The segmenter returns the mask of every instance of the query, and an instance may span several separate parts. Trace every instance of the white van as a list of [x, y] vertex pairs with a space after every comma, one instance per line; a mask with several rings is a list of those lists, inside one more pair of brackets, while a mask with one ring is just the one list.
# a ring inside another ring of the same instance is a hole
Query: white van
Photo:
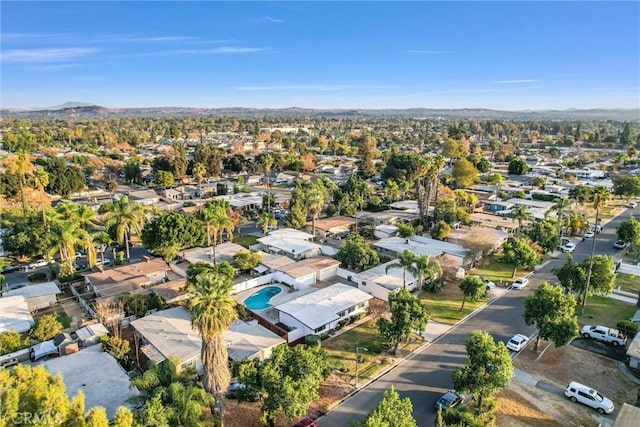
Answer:
[[614, 411], [614, 403], [609, 399], [601, 395], [595, 390], [585, 385], [575, 382], [571, 382], [565, 390], [564, 394], [573, 402], [580, 402], [595, 409], [602, 414], [608, 414]]

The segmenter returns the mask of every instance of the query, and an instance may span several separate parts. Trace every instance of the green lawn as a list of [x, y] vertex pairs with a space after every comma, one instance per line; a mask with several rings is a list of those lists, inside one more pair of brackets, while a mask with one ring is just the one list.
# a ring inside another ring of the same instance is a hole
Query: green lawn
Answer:
[[259, 237], [252, 235], [244, 235], [246, 236], [235, 237], [233, 241], [233, 242], [246, 248], [248, 248], [252, 245], [258, 244], [257, 240]]
[[[507, 264], [500, 262], [499, 257], [492, 255], [485, 259], [479, 267], [471, 271], [471, 274], [485, 277], [494, 282], [499, 286], [501, 281], [507, 281], [511, 282], [514, 280], [513, 275], [514, 268]], [[517, 274], [524, 274], [525, 270], [519, 269]]]
[[67, 314], [67, 313], [63, 311], [60, 311], [56, 313], [57, 319], [63, 326], [64, 329], [69, 328], [71, 325], [71, 319]]
[[616, 279], [615, 286], [616, 288], [620, 287], [621, 290], [636, 293], [640, 291], [640, 279], [638, 276], [629, 274], [621, 273], [616, 274]]
[[[614, 328], [619, 320], [627, 319], [631, 318], [638, 308], [633, 304], [626, 303], [615, 299], [599, 296], [590, 296], [587, 301], [584, 316], [578, 316], [578, 320], [580, 324], [598, 324]], [[581, 311], [578, 306], [578, 313]]]
[[[323, 341], [322, 346], [328, 353], [330, 366], [339, 370], [346, 375], [355, 378], [356, 347], [360, 347], [359, 377], [363, 379], [371, 377], [389, 363], [387, 359], [382, 353], [388, 350], [381, 338], [376, 325], [376, 321], [372, 319], [353, 328], [337, 336]], [[414, 337], [409, 344], [401, 343], [398, 349], [399, 352], [405, 350], [411, 352], [423, 343]]]
[[426, 293], [422, 293], [421, 300], [428, 308], [432, 320], [438, 322], [452, 325], [456, 323], [486, 302], [485, 299], [474, 302], [467, 300], [462, 311], [460, 309], [463, 299], [462, 295], [449, 295]]

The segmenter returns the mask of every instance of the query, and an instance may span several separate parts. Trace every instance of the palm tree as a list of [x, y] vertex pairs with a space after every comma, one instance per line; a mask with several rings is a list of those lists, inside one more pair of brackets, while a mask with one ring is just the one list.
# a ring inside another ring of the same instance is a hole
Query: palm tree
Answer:
[[262, 227], [263, 233], [264, 234], [266, 235], [268, 233], [269, 227], [274, 226], [278, 223], [272, 215], [269, 212], [265, 211], [260, 214], [256, 223], [257, 226]]
[[582, 299], [581, 310], [581, 315], [584, 315], [585, 306], [592, 274], [593, 262], [596, 241], [598, 233], [599, 217], [599, 212], [602, 207], [606, 206], [611, 196], [609, 190], [605, 187], [599, 184], [592, 192], [592, 205], [596, 212], [593, 238], [587, 278], [584, 295]]
[[[104, 266], [104, 253], [107, 247], [112, 243], [112, 239], [110, 237], [107, 232], [101, 231], [91, 235], [91, 238], [97, 251], [101, 254], [101, 259]], [[100, 250], [97, 250], [96, 245], [100, 245]]]
[[524, 205], [516, 205], [512, 212], [509, 216], [517, 220], [519, 225], [518, 229], [520, 233], [522, 230], [522, 225], [523, 221], [528, 221], [532, 220], [533, 216], [528, 210], [528, 207]]
[[427, 255], [423, 255], [416, 257], [415, 262], [416, 268], [416, 272], [419, 279], [421, 288], [424, 284], [426, 280], [433, 280], [434, 277], [442, 275], [442, 269], [440, 264], [435, 261], [431, 261]]
[[216, 425], [223, 426], [225, 395], [231, 379], [228, 361], [227, 347], [223, 334], [237, 317], [236, 302], [230, 295], [232, 288], [232, 279], [226, 275], [213, 273], [203, 273], [196, 276], [194, 281], [188, 285], [188, 291], [192, 296], [190, 303], [190, 310], [192, 317], [192, 324], [200, 333], [202, 340], [201, 357], [204, 370], [202, 381], [204, 389], [215, 397], [215, 407], [211, 408], [216, 417]]
[[80, 228], [76, 218], [71, 218], [63, 221], [56, 221], [51, 224], [51, 229], [48, 235], [48, 245], [47, 256], [52, 257], [54, 253], [59, 253], [61, 261], [67, 265], [72, 272], [73, 266], [76, 256], [76, 250], [81, 248], [86, 251], [89, 266], [95, 264], [95, 256], [96, 252], [91, 237], [88, 232]]
[[4, 163], [8, 172], [18, 176], [23, 212], [25, 215], [28, 209], [25, 188], [27, 178], [33, 171], [34, 167], [30, 160], [29, 153], [27, 152], [21, 152], [16, 156], [11, 156], [6, 159]]
[[202, 414], [203, 405], [211, 405], [213, 401], [212, 397], [199, 386], [192, 385], [179, 382], [174, 382], [168, 386], [168, 400], [173, 410], [175, 425], [187, 427], [202, 425], [200, 421]]
[[202, 163], [196, 163], [193, 167], [193, 174], [196, 178], [198, 182], [199, 186], [199, 197], [202, 198], [202, 188], [201, 190], [202, 183], [207, 172], [206, 166]]
[[40, 193], [40, 197], [42, 213], [43, 224], [46, 230], [47, 228], [47, 224], [45, 210], [44, 195], [44, 191], [45, 187], [49, 185], [49, 176], [47, 172], [42, 168], [36, 168], [33, 173], [32, 178], [34, 186]]
[[408, 250], [405, 250], [397, 255], [398, 260], [395, 262], [386, 266], [385, 269], [385, 273], [392, 269], [401, 268], [403, 269], [403, 288], [406, 289], [407, 272], [410, 272], [413, 276], [418, 276], [418, 270], [415, 264], [417, 260], [417, 256]]
[[130, 259], [129, 238], [132, 231], [139, 235], [145, 221], [144, 211], [140, 205], [134, 202], [129, 201], [128, 196], [124, 196], [114, 202], [105, 216], [105, 225], [106, 229], [112, 226], [116, 227], [117, 242], [125, 244], [126, 250], [126, 258]]
[[91, 209], [86, 205], [80, 204], [75, 206], [75, 218], [79, 224], [82, 229], [87, 230], [90, 228], [94, 228], [97, 224], [96, 217], [96, 212]]
[[307, 190], [305, 203], [309, 213], [312, 218], [312, 233], [314, 240], [316, 235], [316, 220], [318, 216], [322, 210], [324, 206], [325, 200], [325, 196], [320, 190], [315, 187], [312, 187]]
[[[434, 202], [434, 206], [438, 206], [437, 205], [439, 199], [440, 181], [440, 174], [442, 170], [446, 165], [446, 159], [441, 155], [437, 155], [433, 160], [433, 164], [432, 168], [436, 171], [434, 176], [435, 196]], [[436, 212], [434, 209], [434, 216], [433, 221], [434, 225], [437, 221]]]
[[275, 162], [275, 160], [270, 153], [264, 153], [259, 157], [260, 163], [264, 169], [267, 182], [267, 201], [269, 202], [268, 207], [268, 211], [271, 212], [270, 186], [270, 178], [269, 176], [272, 168]]

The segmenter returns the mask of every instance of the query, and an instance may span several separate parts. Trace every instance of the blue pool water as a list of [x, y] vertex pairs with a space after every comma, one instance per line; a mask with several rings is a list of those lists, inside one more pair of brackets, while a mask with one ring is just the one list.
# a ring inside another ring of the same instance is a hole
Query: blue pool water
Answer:
[[245, 300], [244, 303], [246, 307], [252, 310], [262, 310], [268, 308], [270, 299], [276, 295], [282, 292], [282, 288], [275, 286], [269, 286], [258, 291]]

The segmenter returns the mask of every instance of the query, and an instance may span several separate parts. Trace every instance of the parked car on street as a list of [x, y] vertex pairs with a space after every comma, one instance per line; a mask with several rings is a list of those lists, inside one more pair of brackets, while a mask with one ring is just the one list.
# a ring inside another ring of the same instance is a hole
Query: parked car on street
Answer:
[[111, 265], [111, 260], [105, 257], [104, 262], [100, 259], [99, 258], [96, 262], [96, 266], [105, 265]]
[[43, 267], [49, 265], [49, 261], [48, 261], [44, 259], [38, 259], [38, 260], [28, 265], [30, 269], [33, 269]]
[[522, 288], [527, 286], [529, 282], [529, 280], [525, 278], [519, 278], [521, 279], [517, 279], [511, 286], [512, 289], [522, 289]]
[[569, 242], [567, 243], [561, 247], [562, 252], [568, 252], [570, 253], [574, 251], [576, 247], [576, 244], [573, 242]]
[[614, 409], [614, 405], [611, 400], [601, 395], [595, 390], [587, 386], [577, 382], [570, 382], [563, 393], [573, 402], [580, 402], [595, 409], [602, 414], [610, 414]]
[[480, 278], [486, 286], [488, 291], [494, 288], [495, 287], [495, 283], [491, 281], [484, 277], [480, 277]]
[[527, 344], [529, 340], [530, 339], [526, 336], [521, 334], [516, 334], [507, 342], [506, 347], [510, 350], [517, 352], [518, 352], [524, 348]]
[[637, 207], [637, 203], [635, 202], [631, 202], [629, 203], [628, 203], [627, 207], [629, 208], [633, 208], [632, 209]]
[[585, 239], [592, 238], [594, 237], [595, 233], [592, 231], [589, 231], [585, 232], [583, 236]]
[[614, 248], [617, 249], [624, 249], [627, 245], [627, 243], [621, 240], [619, 240], [614, 243]]
[[448, 391], [439, 398], [436, 402], [434, 406], [436, 410], [440, 409], [444, 410], [450, 407], [455, 407], [464, 401], [464, 397], [454, 389]]
[[1, 273], [4, 274], [15, 272], [20, 270], [21, 266], [18, 264], [13, 264], [3, 268]]

